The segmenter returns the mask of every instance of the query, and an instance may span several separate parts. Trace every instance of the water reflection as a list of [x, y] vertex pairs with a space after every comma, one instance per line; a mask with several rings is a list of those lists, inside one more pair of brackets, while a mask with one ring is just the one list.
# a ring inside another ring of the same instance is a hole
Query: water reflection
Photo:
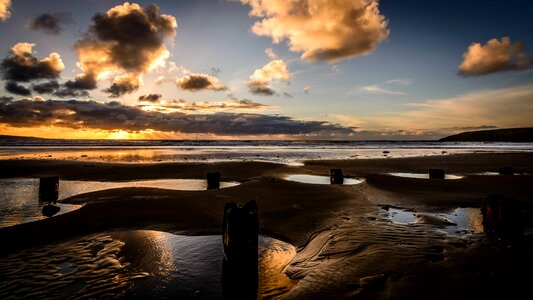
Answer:
[[[286, 180], [302, 183], [312, 184], [316, 184], [329, 185], [331, 184], [330, 177], [331, 176], [322, 176], [302, 174], [297, 174], [295, 175], [291, 175], [284, 178]], [[350, 178], [344, 178], [343, 186], [344, 185], [353, 185], [358, 184], [364, 182], [361, 180]]]
[[[185, 236], [150, 230], [136, 230], [95, 235], [72, 241], [41, 246], [14, 253], [7, 257], [0, 257], [0, 278], [2, 282], [0, 292], [1, 300], [11, 296], [22, 298], [38, 295], [44, 298], [64, 298], [84, 296], [88, 298], [114, 298], [119, 297], [144, 299], [161, 298], [190, 299], [223, 299], [221, 282], [223, 249], [221, 236]], [[285, 266], [289, 264], [296, 252], [293, 246], [278, 240], [260, 236], [259, 241], [259, 280], [258, 299], [275, 299], [282, 296], [296, 284], [283, 273]]]
[[[417, 173], [409, 173], [399, 172], [395, 172], [393, 173], [389, 173], [389, 174], [394, 176], [410, 178], [423, 179], [429, 179], [429, 174]], [[463, 176], [454, 175], [450, 175], [446, 174], [445, 177], [445, 179], [450, 180], [454, 180], [463, 178]]]
[[449, 234], [456, 235], [484, 233], [483, 219], [483, 216], [479, 208], [456, 208], [453, 212], [447, 213], [421, 213], [413, 212], [401, 209], [388, 207], [387, 209], [387, 218], [393, 222], [399, 224], [427, 223], [433, 225]]
[[[46, 204], [38, 202], [39, 186], [39, 179], [18, 179], [0, 179], [0, 227], [12, 226], [17, 224], [39, 220], [44, 218], [42, 211]], [[136, 187], [142, 187], [168, 189], [175, 190], [207, 190], [207, 184], [205, 180], [195, 179], [163, 179], [161, 180], [145, 180], [122, 182], [77, 181], [60, 180], [59, 187], [59, 200], [63, 199], [76, 195], [96, 191], [115, 188]], [[75, 205], [58, 203], [55, 205], [61, 209], [55, 215], [66, 213], [80, 208], [80, 205]], [[239, 184], [238, 182], [221, 182], [219, 187], [224, 188], [235, 186]]]

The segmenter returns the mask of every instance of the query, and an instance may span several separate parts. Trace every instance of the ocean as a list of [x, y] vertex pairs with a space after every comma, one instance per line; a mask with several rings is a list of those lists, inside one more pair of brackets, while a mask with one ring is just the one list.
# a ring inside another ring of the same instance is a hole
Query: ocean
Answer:
[[533, 152], [533, 143], [459, 142], [417, 141], [230, 141], [226, 140], [214, 141], [202, 141], [188, 140], [182, 141], [160, 140], [30, 140], [8, 140], [0, 141], [0, 160], [13, 159], [43, 159], [133, 163], [174, 162], [208, 162], [231, 161], [255, 161], [270, 162], [294, 165], [300, 165], [302, 161], [321, 159], [350, 159], [383, 158], [474, 153]]

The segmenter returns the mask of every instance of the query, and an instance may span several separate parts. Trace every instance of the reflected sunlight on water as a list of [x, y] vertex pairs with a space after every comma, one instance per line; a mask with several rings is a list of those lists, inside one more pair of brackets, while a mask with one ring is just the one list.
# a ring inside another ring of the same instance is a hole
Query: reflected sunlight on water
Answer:
[[[329, 176], [322, 176], [302, 174], [295, 174], [297, 175], [292, 175], [285, 177], [285, 181], [286, 180], [302, 183], [315, 184], [329, 185], [331, 184]], [[363, 182], [364, 181], [356, 179], [350, 178], [346, 178], [345, 176], [343, 185], [353, 185], [358, 184]]]
[[[395, 172], [393, 173], [388, 173], [391, 175], [399, 177], [413, 178], [422, 179], [430, 179], [428, 173], [422, 174], [424, 173], [409, 173]], [[463, 176], [453, 175], [446, 174], [445, 177], [446, 180], [454, 180], [463, 178]]]
[[[78, 297], [82, 295], [89, 297], [172, 298], [221, 299], [223, 286], [221, 282], [223, 249], [221, 236], [189, 236], [175, 235], [165, 232], [146, 230], [134, 230], [95, 235], [73, 241], [24, 250], [18, 253], [0, 259], [0, 276], [2, 280], [0, 294], [2, 299], [16, 291], [16, 297], [27, 297], [31, 295], [43, 297]], [[262, 235], [259, 239], [259, 282], [258, 299], [276, 299], [283, 295], [297, 283], [289, 278], [282, 272], [297, 252], [292, 245]]]
[[[44, 205], [38, 201], [39, 179], [18, 179], [0, 179], [0, 227], [12, 226], [17, 224], [39, 220], [45, 218], [41, 212]], [[108, 189], [131, 187], [141, 187], [156, 188], [176, 190], [207, 190], [207, 185], [206, 180], [198, 179], [162, 179], [160, 180], [144, 180], [121, 182], [78, 181], [60, 180], [59, 191], [59, 200], [85, 193]], [[58, 214], [69, 212], [80, 208], [80, 205], [58, 203], [57, 206], [61, 209]], [[221, 188], [225, 188], [239, 185], [239, 182], [221, 182]]]

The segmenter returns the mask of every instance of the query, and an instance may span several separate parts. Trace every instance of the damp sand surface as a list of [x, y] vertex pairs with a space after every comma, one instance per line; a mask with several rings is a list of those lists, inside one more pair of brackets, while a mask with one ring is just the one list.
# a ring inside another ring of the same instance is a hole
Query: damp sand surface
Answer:
[[[61, 243], [52, 243], [36, 248], [30, 248], [18, 253], [0, 259], [0, 268], [2, 280], [0, 294], [1, 299], [34, 297], [75, 298], [112, 298], [123, 297], [139, 299], [153, 298], [222, 299], [223, 286], [221, 282], [223, 253], [221, 236], [193, 236], [175, 235], [167, 232], [148, 230], [135, 230], [95, 234]], [[261, 236], [259, 240], [259, 268], [258, 299], [265, 299], [282, 296], [298, 282], [288, 278], [283, 271], [296, 252], [293, 246], [279, 240]]]
[[[522, 153], [476, 154], [405, 158], [371, 159], [310, 161], [299, 167], [263, 163], [163, 164], [130, 165], [118, 164], [90, 164], [75, 162], [24, 161], [15, 168], [12, 162], [0, 162], [1, 166], [22, 176], [43, 175], [43, 166], [54, 166], [58, 172], [72, 180], [79, 179], [133, 180], [145, 175], [176, 178], [203, 178], [206, 171], [218, 170], [225, 179], [242, 181], [241, 185], [226, 189], [203, 191], [182, 191], [142, 188], [103, 190], [77, 196], [67, 202], [85, 205], [76, 211], [49, 219], [0, 229], [0, 238], [10, 242], [2, 247], [0, 257], [10, 265], [14, 262], [10, 255], [45, 245], [57, 245], [52, 241], [63, 241], [106, 232], [145, 230], [174, 233], [178, 235], [220, 235], [223, 209], [227, 202], [245, 203], [251, 199], [256, 200], [259, 210], [261, 234], [295, 245], [296, 252], [283, 272], [295, 284], [281, 294], [285, 299], [453, 299], [460, 295], [465, 298], [518, 298], [520, 293], [528, 292], [533, 281], [530, 271], [533, 267], [533, 241], [530, 235], [516, 235], [511, 238], [490, 235], [470, 229], [464, 233], [454, 233], [468, 227], [468, 215], [476, 222], [481, 199], [489, 194], [501, 194], [514, 199], [525, 225], [532, 223], [531, 176], [468, 176], [455, 180], [429, 180], [385, 175], [393, 172], [422, 173], [431, 168], [440, 168], [451, 174], [469, 174], [497, 169], [502, 166], [511, 166], [527, 170], [533, 169], [533, 156]], [[330, 168], [341, 168], [348, 178], [365, 178], [364, 182], [349, 187], [332, 185], [304, 184], [283, 180], [284, 174], [328, 175]], [[384, 206], [416, 214], [416, 222], [392, 222]], [[58, 266], [69, 272], [75, 269], [75, 263], [60, 261]], [[438, 217], [442, 224], [458, 224], [450, 234], [432, 217]], [[111, 240], [127, 244], [126, 239], [109, 234]], [[104, 272], [95, 276], [115, 278], [116, 273]], [[473, 208], [471, 213], [456, 213], [457, 208]], [[39, 281], [27, 275], [24, 280]], [[71, 290], [78, 291], [82, 287], [75, 285]], [[55, 252], [60, 247], [51, 246]], [[24, 293], [24, 286], [17, 286]], [[103, 256], [113, 258], [112, 253]], [[99, 287], [92, 290], [105, 290]]]

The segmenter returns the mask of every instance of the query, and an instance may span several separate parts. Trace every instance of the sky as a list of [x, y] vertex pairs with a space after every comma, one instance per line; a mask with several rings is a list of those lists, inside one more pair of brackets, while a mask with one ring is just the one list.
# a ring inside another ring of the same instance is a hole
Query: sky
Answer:
[[0, 134], [54, 138], [111, 139], [261, 139], [420, 140], [435, 139], [463, 131], [533, 126], [533, 28], [531, 21], [533, 1], [511, 1], [336, 0], [204, 0], [166, 1], [54, 0], [48, 1], [0, 0]]

